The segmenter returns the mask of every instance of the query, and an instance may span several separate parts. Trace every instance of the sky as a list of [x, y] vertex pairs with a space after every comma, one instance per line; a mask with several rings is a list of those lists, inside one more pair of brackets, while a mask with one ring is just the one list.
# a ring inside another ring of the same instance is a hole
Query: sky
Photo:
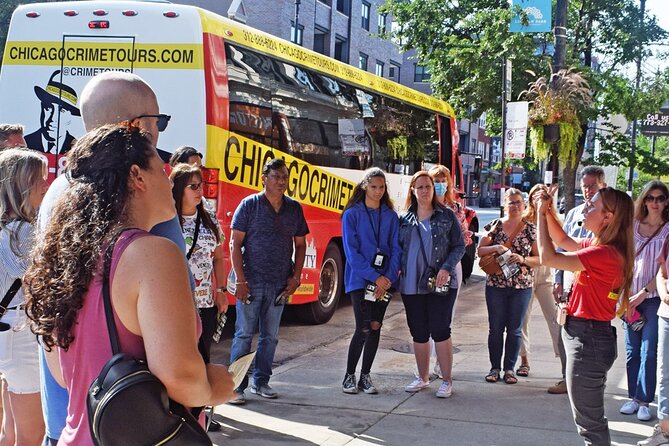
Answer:
[[[656, 16], [658, 24], [667, 31], [669, 31], [669, 0], [646, 0], [646, 11]], [[665, 67], [669, 66], [669, 60], [659, 61], [656, 59], [647, 62], [644, 66], [645, 69], [655, 69], [658, 67]], [[669, 40], [666, 47], [665, 45], [665, 50], [669, 50]]]

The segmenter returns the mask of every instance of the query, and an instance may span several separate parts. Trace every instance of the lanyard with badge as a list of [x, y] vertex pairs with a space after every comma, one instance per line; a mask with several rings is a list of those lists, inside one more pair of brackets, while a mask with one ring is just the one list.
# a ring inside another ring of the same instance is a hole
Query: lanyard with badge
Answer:
[[376, 252], [372, 261], [371, 266], [377, 270], [385, 270], [388, 262], [388, 255], [384, 253], [380, 250], [380, 240], [381, 218], [381, 206], [379, 206], [378, 211], [378, 225], [375, 227], [370, 210], [365, 203], [365, 208], [368, 218], [370, 225], [375, 236], [376, 248]]

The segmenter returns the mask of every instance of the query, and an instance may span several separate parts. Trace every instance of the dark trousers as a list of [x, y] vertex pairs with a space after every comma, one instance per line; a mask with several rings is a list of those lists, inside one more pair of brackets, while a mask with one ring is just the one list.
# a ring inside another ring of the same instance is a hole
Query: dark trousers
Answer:
[[458, 291], [458, 288], [450, 288], [447, 295], [430, 294], [402, 295], [403, 304], [404, 303], [408, 326], [414, 342], [419, 343], [428, 343], [430, 336], [436, 342], [441, 342], [450, 339], [451, 335], [451, 325], [453, 310]]
[[350, 293], [356, 325], [355, 331], [349, 345], [346, 374], [354, 374], [361, 355], [363, 355], [361, 374], [369, 374], [378, 348], [380, 337], [380, 326], [377, 330], [371, 328], [371, 321], [382, 323], [389, 302], [382, 302], [378, 301], [374, 302], [364, 300], [365, 290], [355, 290]]
[[611, 444], [608, 425], [604, 410], [604, 394], [606, 385], [607, 373], [617, 356], [616, 331], [609, 323], [577, 318], [569, 316], [562, 332], [562, 338], [567, 358], [566, 367], [566, 383], [574, 419], [578, 432], [583, 438], [586, 445], [607, 446]]
[[[532, 295], [532, 288], [521, 289], [486, 286], [485, 293], [489, 322], [488, 346], [491, 369], [514, 370], [520, 348], [523, 321]], [[502, 357], [504, 353], [504, 360], [502, 369]], [[506, 340], [503, 338], [506, 331]]]
[[199, 341], [201, 353], [206, 362], [209, 362], [211, 347], [213, 340], [213, 335], [215, 331], [217, 323], [217, 317], [218, 311], [217, 306], [206, 308], [199, 308], [198, 310], [202, 325], [202, 334]]

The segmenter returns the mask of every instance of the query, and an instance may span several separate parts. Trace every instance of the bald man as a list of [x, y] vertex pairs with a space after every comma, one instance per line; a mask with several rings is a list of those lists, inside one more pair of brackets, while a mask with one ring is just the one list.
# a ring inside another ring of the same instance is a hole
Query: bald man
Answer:
[[[92, 78], [84, 88], [81, 94], [81, 113], [86, 131], [90, 131], [102, 125], [128, 122], [149, 133], [153, 146], [157, 144], [160, 131], [165, 129], [170, 116], [160, 114], [156, 95], [148, 84], [137, 75], [123, 72], [106, 72]], [[43, 354], [43, 350], [41, 355], [42, 401], [47, 433], [45, 444], [56, 445], [65, 424], [68, 398], [65, 388], [55, 380], [54, 376], [60, 376], [60, 370], [57, 355]], [[41, 231], [45, 229], [57, 200], [69, 186], [66, 173], [56, 178], [45, 196], [39, 211], [38, 226]], [[160, 224], [149, 231], [153, 234], [165, 237], [177, 244], [184, 253], [184, 261], [187, 265], [185, 256], [186, 250], [175, 208], [175, 218]], [[192, 289], [195, 286], [190, 273]]]

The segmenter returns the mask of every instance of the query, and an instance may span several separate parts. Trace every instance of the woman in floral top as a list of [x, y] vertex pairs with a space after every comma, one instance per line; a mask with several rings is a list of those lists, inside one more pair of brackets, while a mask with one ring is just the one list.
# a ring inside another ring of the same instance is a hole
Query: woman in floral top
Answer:
[[[225, 280], [222, 243], [223, 237], [219, 224], [214, 213], [205, 208], [203, 201], [202, 178], [200, 167], [184, 164], [177, 164], [173, 169], [170, 175], [173, 185], [173, 195], [182, 228], [182, 233], [185, 238], [188, 261], [195, 282], [194, 297], [202, 322], [202, 343], [208, 358], [216, 323], [217, 313], [226, 313], [228, 306], [224, 285]], [[212, 278], [216, 281], [218, 287], [214, 290]]]
[[[493, 383], [499, 381], [502, 368], [504, 372], [503, 379], [506, 384], [517, 384], [514, 368], [520, 348], [522, 323], [532, 294], [533, 280], [533, 272], [531, 268], [539, 266], [539, 260], [536, 242], [536, 226], [523, 220], [522, 216], [525, 207], [522, 194], [518, 189], [509, 188], [504, 195], [504, 217], [488, 224], [485, 228], [489, 232], [481, 241], [478, 250], [479, 258], [494, 253], [509, 256], [500, 273], [487, 276], [485, 294], [489, 320], [489, 328], [488, 345], [491, 368], [489, 374], [485, 377], [486, 381]], [[500, 362], [504, 351], [504, 363]], [[503, 339], [506, 330], [506, 340]]]

